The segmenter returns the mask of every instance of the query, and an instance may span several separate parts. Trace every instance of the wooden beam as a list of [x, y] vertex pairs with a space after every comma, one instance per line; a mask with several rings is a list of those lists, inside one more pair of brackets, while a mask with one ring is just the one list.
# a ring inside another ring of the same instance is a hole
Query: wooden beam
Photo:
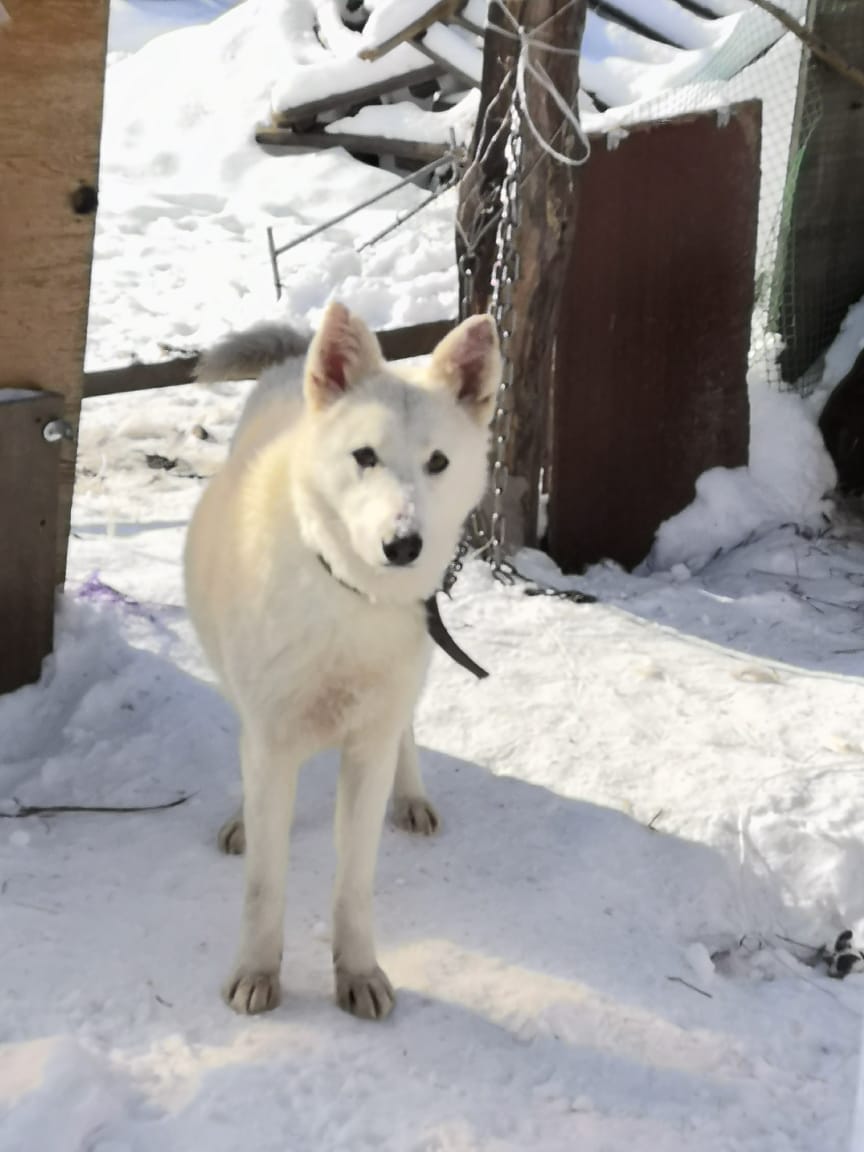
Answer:
[[679, 5], [693, 14], [703, 19], [710, 20], [718, 18], [718, 13], [713, 9], [708, 7], [706, 3], [700, 3], [699, 0], [678, 0]]
[[[804, 59], [791, 153], [797, 170], [786, 242], [781, 251], [778, 278], [783, 287], [780, 310], [780, 330], [786, 344], [780, 360], [784, 379], [793, 383], [809, 369], [834, 338], [848, 309], [864, 295], [864, 193], [864, 95], [848, 76], [812, 57]], [[846, 0], [842, 3], [811, 0], [812, 33], [826, 44], [838, 46], [851, 67], [864, 70], [864, 0]]]
[[121, 367], [86, 373], [84, 377], [84, 398], [88, 399], [121, 393], [183, 385], [193, 382], [198, 360], [197, 353], [156, 363], [135, 362]]
[[427, 11], [407, 24], [400, 31], [379, 44], [358, 53], [361, 60], [372, 61], [379, 59], [403, 43], [412, 41], [436, 22], [449, 19], [464, 5], [465, 0], [438, 0]]
[[[505, 509], [509, 550], [537, 542], [539, 478], [545, 455], [555, 340], [580, 170], [551, 160], [530, 131], [523, 131], [521, 222], [515, 237], [520, 269], [513, 295], [513, 335], [509, 346], [517, 386], [512, 391], [506, 454], [509, 499]], [[483, 83], [472, 154], [475, 158], [461, 184], [457, 251], [464, 255], [481, 234], [473, 259], [471, 312], [486, 311], [489, 302], [498, 195], [505, 170], [504, 148], [518, 44], [508, 33], [511, 25], [497, 5], [491, 8], [485, 42]], [[586, 0], [508, 0], [507, 8], [520, 26], [529, 30], [544, 26], [543, 35], [553, 47], [565, 45], [575, 53], [544, 52], [535, 39], [531, 57], [545, 68], [552, 83], [570, 108], [577, 108], [579, 85], [578, 55], [586, 16]], [[546, 88], [528, 81], [528, 96], [532, 118], [540, 135], [564, 153], [575, 156], [581, 147]], [[484, 519], [488, 530], [491, 505], [487, 499]]]
[[342, 110], [372, 102], [382, 96], [404, 88], [410, 88], [442, 76], [442, 69], [437, 65], [429, 63], [394, 76], [301, 103], [275, 113], [273, 119], [276, 127], [286, 127], [313, 122], [322, 113]]
[[441, 68], [442, 72], [452, 75], [469, 89], [477, 87], [477, 78], [467, 73], [449, 59], [430, 48], [424, 36], [412, 42], [416, 49]]
[[55, 574], [58, 509], [59, 442], [48, 443], [42, 435], [45, 424], [64, 417], [65, 397], [55, 393], [0, 390], [0, 519], [4, 541], [0, 554], [0, 694], [39, 679], [43, 660], [52, 650], [55, 603]]
[[295, 132], [288, 128], [260, 128], [256, 133], [256, 142], [264, 147], [276, 149], [321, 149], [341, 147], [351, 152], [370, 153], [377, 155], [392, 155], [402, 159], [428, 163], [444, 156], [449, 148], [449, 144], [388, 138], [378, 135], [365, 135], [361, 133]]
[[[108, 0], [42, 0], [12, 5], [11, 21], [0, 30], [0, 206], [0, 386], [25, 386], [62, 394], [67, 421], [76, 429], [81, 396], [95, 212], [108, 12]], [[74, 441], [64, 441], [60, 447], [60, 492], [57, 520], [55, 580], [63, 582], [75, 461]], [[4, 494], [0, 509], [0, 538], [9, 538], [5, 520], [16, 513]], [[16, 604], [0, 603], [0, 614], [18, 612]]]
[[649, 24], [632, 16], [618, 8], [613, 0], [589, 0], [589, 7], [604, 19], [620, 25], [650, 40], [674, 47], [683, 48], [682, 44], [663, 35]]
[[485, 33], [485, 27], [479, 25], [474, 22], [466, 15], [464, 11], [459, 11], [452, 16], [448, 22], [452, 25], [459, 27], [466, 31], [478, 36], [483, 37]]
[[455, 322], [450, 320], [429, 322], [402, 328], [380, 330], [376, 333], [385, 359], [390, 360], [400, 360], [430, 354], [453, 327]]
[[[108, 395], [183, 385], [194, 382], [199, 354], [195, 353], [153, 364], [135, 363], [122, 367], [87, 373], [84, 378], [84, 396], [88, 399]], [[400, 360], [429, 354], [454, 326], [455, 321], [443, 320], [394, 329], [379, 330], [376, 334], [386, 360]]]

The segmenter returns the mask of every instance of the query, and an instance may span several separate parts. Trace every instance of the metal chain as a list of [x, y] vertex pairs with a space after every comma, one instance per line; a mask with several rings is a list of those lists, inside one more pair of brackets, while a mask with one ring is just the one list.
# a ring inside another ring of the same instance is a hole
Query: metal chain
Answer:
[[[520, 188], [522, 156], [522, 118], [518, 94], [514, 91], [511, 102], [509, 132], [505, 148], [506, 172], [500, 190], [500, 213], [497, 224], [494, 259], [491, 276], [491, 291], [488, 311], [493, 316], [498, 330], [502, 363], [502, 375], [496, 395], [492, 426], [492, 509], [488, 537], [477, 509], [472, 513], [443, 581], [443, 591], [449, 596], [461, 572], [473, 538], [481, 541], [479, 551], [485, 553], [497, 580], [512, 582], [516, 575], [504, 559], [506, 520], [503, 507], [507, 480], [505, 454], [509, 421], [508, 409], [509, 393], [513, 384], [513, 367], [510, 355], [510, 343], [512, 335], [513, 287], [519, 276], [519, 258], [515, 240], [521, 217]], [[460, 257], [459, 270], [463, 291], [460, 301], [460, 321], [472, 313], [474, 268], [470, 261], [471, 252], [466, 252]]]
[[513, 386], [513, 366], [510, 351], [513, 326], [514, 288], [520, 272], [516, 236], [521, 220], [520, 186], [523, 148], [522, 135], [522, 112], [519, 95], [514, 91], [510, 109], [510, 129], [505, 149], [506, 171], [501, 187], [501, 208], [496, 235], [496, 251], [491, 276], [491, 293], [489, 308], [498, 328], [502, 363], [502, 372], [496, 396], [492, 427], [492, 505], [489, 559], [496, 579], [512, 580], [512, 575], [505, 564], [506, 520], [504, 502], [508, 473], [505, 456], [510, 419], [509, 397]]
[[[454, 556], [447, 568], [442, 583], [442, 589], [447, 596], [451, 596], [453, 588], [463, 570], [464, 562], [470, 548], [473, 535], [473, 523], [477, 516], [473, 513], [464, 527]], [[469, 254], [465, 252], [460, 257], [458, 265], [459, 281], [464, 288], [460, 297], [458, 317], [461, 323], [471, 312], [473, 295], [473, 268], [468, 258]]]

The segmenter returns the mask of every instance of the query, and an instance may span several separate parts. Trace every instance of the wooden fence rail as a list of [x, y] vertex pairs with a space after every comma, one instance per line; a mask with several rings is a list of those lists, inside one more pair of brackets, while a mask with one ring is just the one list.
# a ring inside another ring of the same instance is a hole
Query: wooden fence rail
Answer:
[[[194, 382], [198, 354], [195, 353], [156, 363], [133, 363], [125, 366], [85, 374], [83, 393], [85, 399], [143, 390], [178, 386]], [[376, 332], [384, 357], [389, 360], [400, 360], [431, 353], [437, 344], [452, 328], [455, 321], [445, 320], [431, 322], [395, 329], [386, 329]]]

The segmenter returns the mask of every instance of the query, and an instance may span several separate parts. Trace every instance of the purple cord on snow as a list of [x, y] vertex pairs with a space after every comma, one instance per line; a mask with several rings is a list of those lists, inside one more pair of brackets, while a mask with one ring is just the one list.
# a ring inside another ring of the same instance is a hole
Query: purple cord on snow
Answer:
[[92, 603], [105, 602], [123, 606], [131, 615], [142, 617], [154, 623], [158, 622], [151, 612], [147, 611], [139, 601], [123, 593], [102, 581], [98, 571], [94, 571], [77, 591], [76, 598]]

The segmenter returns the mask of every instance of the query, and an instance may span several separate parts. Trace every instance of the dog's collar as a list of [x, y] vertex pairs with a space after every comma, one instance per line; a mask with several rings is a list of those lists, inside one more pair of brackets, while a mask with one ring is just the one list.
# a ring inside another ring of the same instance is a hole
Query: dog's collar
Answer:
[[[436, 593], [422, 602], [425, 613], [427, 631], [431, 639], [456, 663], [479, 679], [487, 678], [489, 673], [467, 655], [452, 637], [442, 619]], [[333, 572], [332, 568], [322, 554], [318, 553], [317, 557], [324, 570], [341, 586], [355, 594], [370, 599], [359, 589], [342, 579]]]

